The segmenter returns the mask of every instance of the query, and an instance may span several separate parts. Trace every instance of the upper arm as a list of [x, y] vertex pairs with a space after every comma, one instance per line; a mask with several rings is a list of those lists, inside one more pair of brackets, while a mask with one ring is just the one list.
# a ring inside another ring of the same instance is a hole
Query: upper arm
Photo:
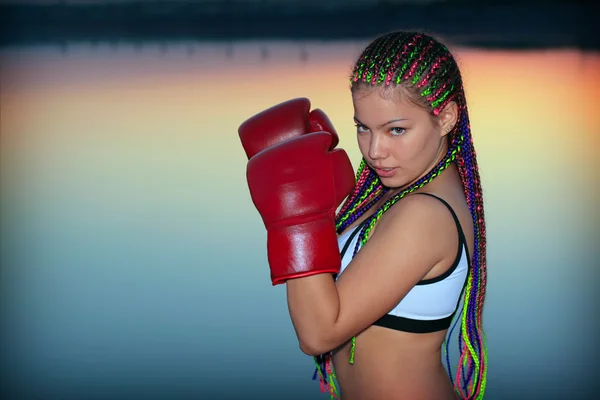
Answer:
[[456, 249], [455, 239], [450, 234], [453, 228], [456, 236], [456, 229], [446, 208], [438, 201], [427, 196], [408, 196], [387, 211], [380, 219], [370, 238], [355, 256], [336, 282], [340, 305], [335, 330], [337, 337], [333, 339], [339, 345], [368, 327], [392, 309], [433, 268], [448, 256], [448, 249]]

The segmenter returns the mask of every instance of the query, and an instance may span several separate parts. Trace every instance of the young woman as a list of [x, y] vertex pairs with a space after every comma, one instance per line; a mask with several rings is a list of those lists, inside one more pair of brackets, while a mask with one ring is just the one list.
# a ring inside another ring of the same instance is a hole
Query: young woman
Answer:
[[[320, 109], [310, 113], [308, 100], [299, 99], [271, 108], [243, 123], [239, 132], [249, 159], [248, 178], [252, 198], [263, 218], [268, 234], [268, 252], [273, 284], [286, 283], [289, 311], [302, 351], [315, 357], [322, 385], [334, 398], [339, 395], [334, 381], [338, 380], [343, 400], [388, 399], [481, 399], [485, 391], [487, 359], [481, 318], [486, 286], [485, 227], [482, 193], [460, 70], [448, 49], [433, 37], [419, 32], [392, 32], [376, 39], [366, 47], [354, 65], [351, 84], [358, 143], [363, 158], [355, 178], [345, 152], [335, 148], [338, 142], [336, 132]], [[454, 317], [460, 324], [459, 346], [461, 356], [455, 377], [443, 368], [441, 350]], [[345, 197], [345, 204], [334, 213]]]

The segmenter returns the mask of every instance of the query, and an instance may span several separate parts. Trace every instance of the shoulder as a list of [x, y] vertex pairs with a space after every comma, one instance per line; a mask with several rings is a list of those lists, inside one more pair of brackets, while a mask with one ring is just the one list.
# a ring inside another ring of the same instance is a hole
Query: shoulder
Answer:
[[[441, 200], [430, 195], [414, 193], [406, 196], [390, 207], [381, 217], [375, 226], [372, 235], [373, 239], [392, 235], [397, 238], [403, 234], [410, 235], [413, 243], [420, 238], [427, 243], [431, 243], [432, 239], [451, 233], [450, 229], [455, 229], [452, 217], [447, 207]], [[443, 229], [447, 226], [449, 229]]]

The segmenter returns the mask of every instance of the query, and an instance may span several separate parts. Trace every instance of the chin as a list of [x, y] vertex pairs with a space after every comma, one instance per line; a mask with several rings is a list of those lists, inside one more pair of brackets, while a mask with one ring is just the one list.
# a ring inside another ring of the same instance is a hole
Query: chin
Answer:
[[407, 171], [396, 166], [396, 171], [392, 175], [388, 176], [383, 176], [376, 173], [375, 169], [371, 168], [373, 172], [377, 174], [381, 183], [387, 188], [393, 190], [398, 189], [402, 189], [407, 187], [416, 180], [414, 176], [408, 176]]
[[398, 189], [406, 187], [409, 183], [410, 182], [409, 180], [394, 176], [395, 177], [379, 177], [380, 180], [382, 184], [386, 187], [390, 189]]

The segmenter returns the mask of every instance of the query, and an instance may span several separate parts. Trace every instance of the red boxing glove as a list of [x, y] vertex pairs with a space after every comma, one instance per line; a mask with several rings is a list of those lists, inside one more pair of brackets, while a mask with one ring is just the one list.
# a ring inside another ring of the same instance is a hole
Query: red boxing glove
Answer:
[[310, 112], [310, 101], [305, 98], [297, 98], [276, 105], [253, 116], [240, 125], [238, 132], [248, 159], [265, 149], [285, 141], [308, 133], [322, 131], [331, 133], [332, 137], [330, 150], [334, 148], [340, 140], [330, 120], [322, 110], [316, 109]]
[[327, 132], [317, 132], [303, 135], [286, 141], [276, 146], [264, 150], [250, 159], [247, 170], [247, 176], [251, 197], [261, 216], [267, 230], [267, 248], [273, 286], [282, 283], [289, 279], [303, 277], [323, 273], [340, 273], [341, 262], [335, 226], [335, 212], [338, 206], [351, 192], [355, 184], [355, 175], [350, 161], [345, 151], [340, 149], [331, 150], [335, 136]]

